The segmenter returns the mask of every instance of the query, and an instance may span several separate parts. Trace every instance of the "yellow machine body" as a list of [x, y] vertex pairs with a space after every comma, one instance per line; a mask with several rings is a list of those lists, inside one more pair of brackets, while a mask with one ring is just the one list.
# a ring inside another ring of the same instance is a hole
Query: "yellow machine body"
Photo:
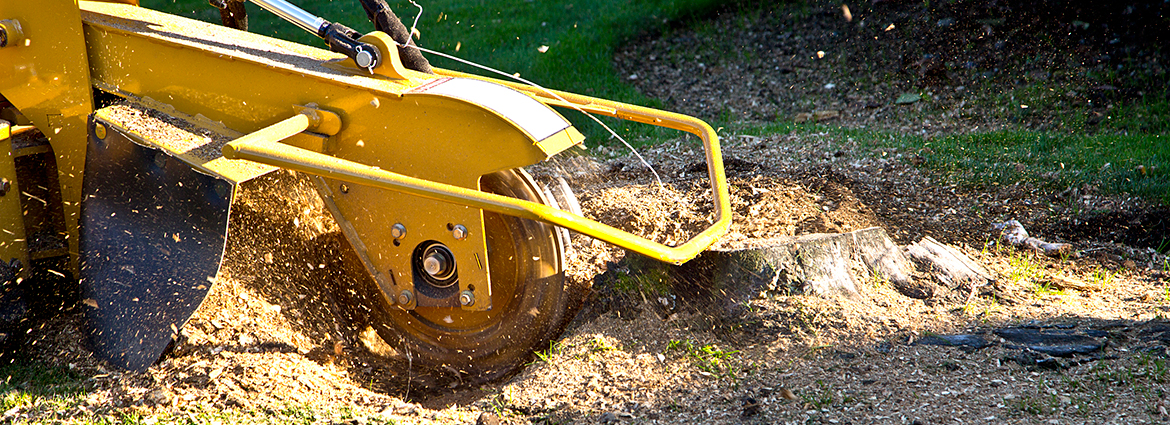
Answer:
[[[0, 0], [0, 25], [10, 37], [0, 52], [0, 93], [49, 139], [56, 162], [72, 271], [78, 273], [80, 215], [87, 146], [115, 131], [137, 144], [179, 159], [198, 172], [236, 185], [279, 167], [315, 174], [319, 191], [354, 249], [390, 303], [409, 310], [429, 301], [415, 292], [411, 262], [419, 242], [434, 241], [451, 247], [459, 268], [458, 288], [474, 301], [449, 306], [468, 311], [485, 311], [493, 308], [483, 210], [559, 225], [667, 262], [680, 263], [695, 256], [728, 230], [730, 209], [716, 134], [707, 124], [690, 117], [566, 93], [548, 91], [440, 69], [435, 76], [402, 68], [389, 37], [375, 32], [361, 39], [386, 50], [391, 58], [371, 73], [336, 53], [152, 11], [135, 5], [137, 1]], [[716, 214], [714, 225], [683, 245], [671, 248], [543, 204], [480, 192], [480, 176], [535, 164], [584, 140], [550, 105], [689, 131], [702, 138], [706, 149]], [[183, 119], [220, 134], [217, 140], [186, 137], [182, 142], [164, 141], [137, 130], [111, 113], [95, 112], [94, 93], [104, 93]], [[28, 258], [18, 212], [0, 195], [0, 226], [6, 226], [0, 237], [0, 260]], [[0, 156], [10, 152], [9, 125], [0, 124]], [[16, 182], [5, 162], [0, 161], [0, 177]]]

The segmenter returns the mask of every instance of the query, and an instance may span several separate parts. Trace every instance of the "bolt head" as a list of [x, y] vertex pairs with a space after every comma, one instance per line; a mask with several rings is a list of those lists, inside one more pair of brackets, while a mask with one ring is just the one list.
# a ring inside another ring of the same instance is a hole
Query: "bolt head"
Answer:
[[398, 304], [406, 305], [411, 304], [413, 297], [411, 291], [404, 290], [399, 294], [398, 299]]
[[466, 290], [461, 292], [460, 297], [460, 301], [461, 305], [466, 306], [470, 306], [474, 305], [475, 300], [474, 295], [470, 290]]
[[391, 236], [396, 239], [401, 239], [406, 236], [407, 231], [404, 225], [400, 223], [397, 223], [392, 226], [391, 231]]
[[423, 260], [424, 269], [429, 275], [434, 276], [441, 274], [444, 270], [444, 265], [441, 259], [435, 256], [429, 256]]
[[466, 227], [462, 225], [455, 225], [452, 229], [452, 236], [457, 240], [461, 240], [466, 239], [468, 235], [468, 231]]

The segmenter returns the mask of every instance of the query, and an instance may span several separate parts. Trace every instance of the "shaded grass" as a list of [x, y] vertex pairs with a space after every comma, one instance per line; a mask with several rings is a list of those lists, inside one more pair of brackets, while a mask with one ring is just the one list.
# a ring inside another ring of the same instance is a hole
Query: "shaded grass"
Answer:
[[1160, 134], [1114, 135], [1084, 135], [1015, 131], [1002, 131], [982, 134], [949, 136], [930, 140], [910, 140], [906, 147], [919, 147], [928, 167], [937, 171], [953, 182], [980, 185], [998, 185], [1024, 181], [1055, 189], [1088, 185], [1094, 185], [1109, 193], [1126, 193], [1170, 204], [1170, 183], [1166, 180], [1170, 167], [1170, 139]]
[[14, 409], [19, 412], [61, 414], [73, 409], [83, 402], [88, 393], [81, 376], [66, 369], [46, 367], [38, 365], [19, 362], [0, 366], [0, 412], [8, 412]]
[[1105, 193], [1137, 196], [1157, 203], [1170, 204], [1170, 134], [1073, 134], [1031, 131], [1001, 131], [973, 134], [949, 135], [931, 138], [897, 133], [885, 130], [853, 129], [817, 124], [798, 124], [783, 122], [758, 125], [739, 125], [730, 130], [735, 133], [762, 136], [780, 133], [818, 135], [844, 145], [846, 141], [874, 149], [894, 149], [906, 155], [919, 155], [925, 160], [920, 166], [939, 175], [947, 183], [983, 188], [1026, 182], [1045, 189], [1057, 191], [1075, 187], [1093, 186]]

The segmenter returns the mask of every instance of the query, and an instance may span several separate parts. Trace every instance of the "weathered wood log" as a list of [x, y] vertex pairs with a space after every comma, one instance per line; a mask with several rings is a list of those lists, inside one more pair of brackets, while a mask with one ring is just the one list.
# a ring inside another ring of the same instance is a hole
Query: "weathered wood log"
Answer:
[[916, 282], [913, 277], [914, 267], [883, 229], [874, 227], [847, 233], [807, 235], [795, 238], [776, 239], [765, 247], [757, 248], [708, 250], [695, 259], [681, 266], [671, 268], [670, 272], [676, 293], [690, 299], [697, 299], [733, 310], [739, 307], [746, 301], [768, 291], [804, 291], [822, 294], [836, 293], [855, 297], [878, 278], [887, 280], [903, 294], [915, 298], [927, 298], [933, 294], [930, 282]]
[[906, 253], [917, 262], [926, 268], [925, 272], [931, 273], [941, 283], [952, 289], [965, 289], [973, 293], [974, 289], [987, 284], [994, 280], [991, 274], [983, 267], [952, 246], [943, 244], [928, 236], [918, 242], [907, 246]]
[[1072, 245], [1065, 243], [1051, 243], [1030, 236], [1026, 230], [1020, 222], [1016, 220], [1008, 220], [1006, 222], [994, 225], [994, 228], [1000, 231], [1000, 237], [1005, 241], [1015, 246], [1028, 248], [1042, 252], [1050, 256], [1057, 257], [1071, 253], [1072, 249]]

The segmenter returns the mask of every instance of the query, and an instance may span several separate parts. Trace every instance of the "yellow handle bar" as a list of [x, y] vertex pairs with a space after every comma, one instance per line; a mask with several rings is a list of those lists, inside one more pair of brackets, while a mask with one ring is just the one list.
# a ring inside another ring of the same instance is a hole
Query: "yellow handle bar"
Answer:
[[[543, 222], [563, 227], [664, 262], [680, 264], [692, 259], [727, 232], [731, 221], [729, 195], [717, 135], [709, 125], [693, 117], [574, 94], [554, 91], [561, 99], [553, 98], [546, 92], [528, 86], [507, 84], [516, 89], [540, 96], [545, 103], [689, 132], [699, 137], [704, 145], [717, 219], [712, 225], [680, 246], [669, 247], [575, 214], [541, 204], [408, 176], [281, 143], [283, 139], [317, 126], [321, 119], [312, 115], [317, 111], [307, 109], [293, 117], [233, 141], [223, 147], [223, 156], [230, 159], [244, 159], [352, 183], [376, 187]], [[444, 71], [461, 77], [484, 78]]]

